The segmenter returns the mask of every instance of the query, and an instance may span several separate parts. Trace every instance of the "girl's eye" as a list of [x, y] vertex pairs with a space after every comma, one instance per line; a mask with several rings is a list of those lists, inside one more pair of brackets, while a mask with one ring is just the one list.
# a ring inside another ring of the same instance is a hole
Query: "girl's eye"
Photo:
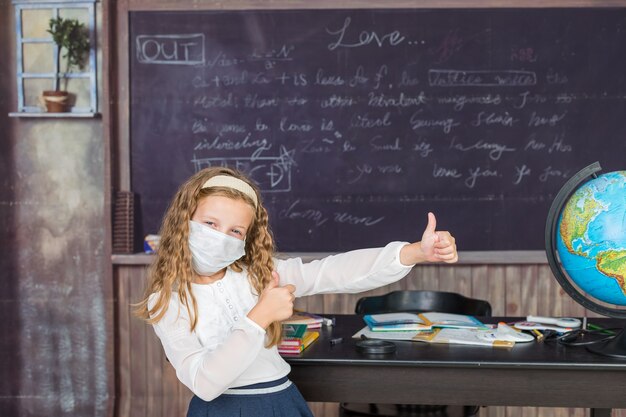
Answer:
[[214, 227], [215, 229], [216, 225], [215, 222], [209, 221], [207, 221], [204, 223], [211, 227]]
[[233, 233], [238, 235], [241, 236], [242, 236], [242, 232], [236, 229], [233, 229], [232, 231]]

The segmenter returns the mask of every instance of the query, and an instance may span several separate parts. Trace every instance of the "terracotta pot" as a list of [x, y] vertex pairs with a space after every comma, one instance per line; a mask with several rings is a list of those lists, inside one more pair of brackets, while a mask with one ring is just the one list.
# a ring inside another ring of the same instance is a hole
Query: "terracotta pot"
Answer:
[[69, 96], [67, 92], [63, 91], [44, 91], [42, 97], [47, 110], [47, 112], [66, 112], [68, 108], [67, 102]]

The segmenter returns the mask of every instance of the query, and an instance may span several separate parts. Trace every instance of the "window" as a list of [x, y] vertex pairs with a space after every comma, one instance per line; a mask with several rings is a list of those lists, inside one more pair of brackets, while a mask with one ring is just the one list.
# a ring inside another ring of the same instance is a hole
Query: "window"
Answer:
[[[17, 98], [17, 112], [10, 114], [17, 117], [30, 116], [84, 117], [92, 117], [97, 114], [96, 46], [95, 27], [95, 0], [67, 1], [52, 1], [42, 0], [36, 1], [14, 0], [16, 23]], [[60, 17], [78, 20], [85, 25], [89, 33], [89, 52], [83, 70], [75, 67], [69, 72], [64, 58], [59, 60], [59, 52], [48, 31], [50, 19]], [[69, 113], [47, 113], [41, 101], [42, 91], [53, 90], [58, 85], [61, 90], [69, 91]]]

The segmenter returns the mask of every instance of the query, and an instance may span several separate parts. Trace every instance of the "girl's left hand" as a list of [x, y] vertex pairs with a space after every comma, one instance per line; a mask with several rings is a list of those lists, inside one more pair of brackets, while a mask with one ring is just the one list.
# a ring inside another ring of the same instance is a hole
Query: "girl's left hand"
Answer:
[[406, 245], [400, 250], [400, 260], [403, 265], [411, 265], [422, 262], [437, 262], [454, 263], [458, 261], [458, 256], [454, 237], [448, 231], [436, 231], [436, 219], [433, 213], [428, 212], [428, 223], [422, 237], [422, 241]]

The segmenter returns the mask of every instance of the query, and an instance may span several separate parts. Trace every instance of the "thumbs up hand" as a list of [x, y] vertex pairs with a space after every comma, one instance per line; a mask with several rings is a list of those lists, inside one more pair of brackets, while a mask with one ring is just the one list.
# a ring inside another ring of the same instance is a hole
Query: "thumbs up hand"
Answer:
[[285, 320], [293, 314], [293, 307], [295, 287], [290, 284], [283, 286], [279, 286], [279, 275], [275, 270], [272, 274], [272, 278], [268, 284], [263, 290], [260, 295], [256, 305], [248, 314], [248, 318], [254, 321], [262, 327], [266, 329], [272, 322]]
[[428, 222], [422, 236], [422, 240], [405, 246], [401, 249], [400, 256], [401, 263], [405, 265], [412, 265], [421, 262], [439, 262], [452, 263], [457, 262], [458, 256], [454, 237], [448, 231], [436, 231], [436, 219], [434, 213], [428, 213]]

